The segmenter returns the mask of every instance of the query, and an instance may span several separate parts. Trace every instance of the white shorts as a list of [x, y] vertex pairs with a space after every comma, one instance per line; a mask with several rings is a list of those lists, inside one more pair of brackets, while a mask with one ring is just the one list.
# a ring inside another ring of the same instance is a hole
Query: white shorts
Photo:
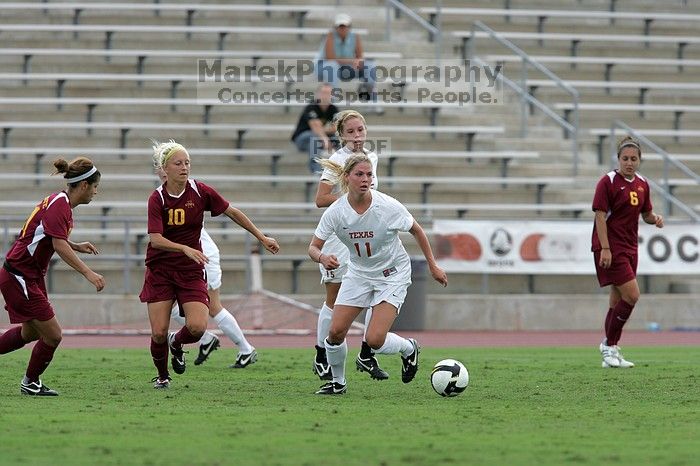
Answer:
[[376, 281], [373, 283], [364, 278], [360, 278], [351, 274], [346, 276], [342, 282], [335, 304], [351, 306], [363, 308], [373, 307], [380, 303], [385, 301], [396, 307], [398, 314], [407, 294], [407, 290], [411, 283], [410, 280], [398, 283], [396, 282], [383, 282]]
[[347, 263], [343, 263], [338, 268], [331, 270], [326, 270], [322, 264], [319, 264], [319, 270], [321, 274], [321, 284], [330, 283], [341, 283], [347, 271]]
[[208, 258], [209, 262], [205, 266], [208, 289], [213, 290], [219, 289], [222, 284], [222, 272], [220, 264], [220, 251], [209, 235], [208, 236], [203, 228], [203, 232], [201, 239], [202, 253]]
[[347, 272], [350, 254], [346, 246], [334, 235], [326, 241], [322, 249], [322, 253], [328, 255], [330, 254], [335, 255], [340, 264], [338, 268], [331, 270], [326, 270], [324, 266], [319, 263], [319, 269], [321, 276], [321, 283], [341, 283]]

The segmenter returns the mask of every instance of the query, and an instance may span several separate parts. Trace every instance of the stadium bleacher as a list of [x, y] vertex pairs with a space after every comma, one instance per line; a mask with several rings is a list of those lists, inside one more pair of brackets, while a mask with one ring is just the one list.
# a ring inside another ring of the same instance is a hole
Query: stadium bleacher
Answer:
[[[269, 226], [294, 229], [294, 220], [318, 218], [318, 212], [308, 210], [317, 177], [308, 174], [305, 154], [298, 153], [288, 140], [302, 102], [219, 104], [197, 97], [196, 58], [243, 60], [257, 68], [275, 59], [312, 59], [337, 7], [314, 2], [295, 4], [202, 4], [145, 2], [132, 3], [7, 3], [0, 29], [3, 38], [0, 106], [3, 110], [1, 156], [11, 165], [2, 178], [6, 190], [27, 186], [17, 203], [4, 194], [0, 215], [21, 216], [22, 208], [56, 183], [43, 181], [53, 156], [89, 155], [106, 169], [100, 198], [85, 213], [108, 212], [110, 220], [133, 217], [155, 183], [150, 171], [149, 138], [176, 138], [192, 149], [196, 174], [224, 186], [225, 193], [271, 222]], [[405, 103], [386, 103], [384, 115], [367, 114], [369, 133], [391, 139], [391, 151], [380, 159], [381, 186], [390, 194], [401, 196], [422, 219], [457, 218], [533, 218], [590, 220], [588, 207], [594, 180], [608, 169], [605, 140], [607, 121], [618, 117], [660, 139], [665, 149], [694, 167], [696, 115], [700, 101], [693, 98], [700, 59], [693, 30], [699, 11], [668, 10], [649, 2], [635, 12], [627, 4], [612, 12], [601, 2], [583, 12], [578, 2], [519, 2], [511, 8], [493, 8], [489, 2], [447, 2], [441, 11], [444, 59], [461, 59], [471, 20], [481, 19], [579, 91], [579, 133], [580, 173], [572, 178], [570, 145], [556, 124], [534, 111], [527, 120], [527, 135], [521, 134], [520, 98], [505, 91], [505, 105], [462, 106], [443, 102], [417, 102], [415, 89], [427, 85], [424, 79], [401, 83]], [[409, 17], [394, 20], [391, 43], [384, 40], [385, 8], [369, 1], [349, 7], [369, 55], [380, 63], [401, 64], [405, 57], [432, 62], [434, 50]], [[563, 116], [574, 109], [551, 80], [532, 70], [525, 76], [529, 92]], [[476, 54], [489, 63], [504, 63], [506, 75], [519, 82], [521, 58], [476, 32]], [[314, 88], [316, 83], [298, 83], [285, 78], [267, 84], [253, 76], [238, 85], [243, 90]], [[423, 2], [408, 0], [404, 3], [429, 20], [435, 12]], [[675, 191], [692, 205], [700, 203], [692, 188]], [[224, 246], [224, 255], [242, 254], [240, 241]], [[298, 280], [301, 289], [314, 290], [311, 272]], [[292, 240], [299, 255], [308, 238], [302, 234]], [[653, 178], [660, 178], [659, 164], [646, 166]], [[102, 228], [100, 222], [89, 221], [86, 228]], [[113, 252], [124, 242], [115, 238]]]

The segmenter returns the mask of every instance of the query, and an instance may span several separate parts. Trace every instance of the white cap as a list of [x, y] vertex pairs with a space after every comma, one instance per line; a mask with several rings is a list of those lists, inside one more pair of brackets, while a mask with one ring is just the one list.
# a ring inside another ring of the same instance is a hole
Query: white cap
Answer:
[[340, 25], [350, 26], [352, 21], [352, 18], [347, 14], [341, 13], [337, 15], [336, 15], [334, 23], [335, 27], [342, 26]]

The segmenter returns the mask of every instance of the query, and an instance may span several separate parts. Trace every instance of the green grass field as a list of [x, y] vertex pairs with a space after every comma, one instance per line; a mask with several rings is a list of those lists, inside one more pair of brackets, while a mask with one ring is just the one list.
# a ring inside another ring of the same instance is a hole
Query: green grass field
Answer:
[[[674, 465], [697, 464], [700, 453], [700, 347], [628, 347], [624, 353], [638, 365], [632, 370], [601, 370], [595, 345], [591, 348], [423, 349], [419, 374], [414, 382], [405, 386], [400, 380], [399, 356], [379, 360], [392, 376], [381, 383], [351, 369], [347, 394], [331, 398], [311, 394], [321, 384], [310, 371], [311, 349], [261, 350], [259, 363], [240, 371], [226, 368], [233, 358], [232, 350], [217, 351], [204, 366], [189, 366], [185, 375], [175, 377], [170, 390], [154, 390], [149, 382], [154, 373], [148, 350], [60, 350], [43, 379], [62, 396], [39, 399], [19, 395], [19, 383], [29, 354], [26, 349], [0, 357], [0, 465], [126, 465], [376, 465], [505, 464]], [[428, 375], [433, 364], [444, 357], [458, 358], [468, 366], [472, 380], [466, 392], [455, 398], [443, 398], [432, 392]]]

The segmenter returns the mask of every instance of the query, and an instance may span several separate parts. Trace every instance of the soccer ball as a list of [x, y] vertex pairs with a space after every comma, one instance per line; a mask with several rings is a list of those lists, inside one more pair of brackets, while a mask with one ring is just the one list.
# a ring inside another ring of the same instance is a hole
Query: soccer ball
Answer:
[[431, 384], [434, 390], [441, 396], [455, 396], [461, 393], [466, 389], [469, 382], [469, 374], [466, 367], [459, 361], [452, 359], [447, 359], [437, 362], [431, 373]]

